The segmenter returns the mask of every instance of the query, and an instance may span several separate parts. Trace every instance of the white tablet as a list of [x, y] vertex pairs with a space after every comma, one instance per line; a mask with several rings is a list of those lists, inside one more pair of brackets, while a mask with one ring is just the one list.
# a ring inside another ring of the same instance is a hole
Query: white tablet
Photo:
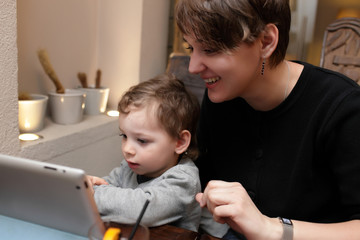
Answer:
[[101, 235], [105, 230], [92, 195], [86, 180], [86, 176], [83, 170], [32, 160], [0, 154], [0, 215], [12, 217], [79, 235], [84, 236], [88, 236], [89, 227], [94, 227]]

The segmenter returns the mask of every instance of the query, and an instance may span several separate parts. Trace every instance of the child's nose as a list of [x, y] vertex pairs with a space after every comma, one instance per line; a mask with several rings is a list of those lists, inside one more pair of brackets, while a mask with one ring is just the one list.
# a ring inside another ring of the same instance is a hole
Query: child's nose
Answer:
[[135, 155], [135, 150], [132, 145], [133, 144], [129, 143], [129, 141], [124, 141], [122, 144], [122, 150], [124, 155], [126, 156], [123, 156], [127, 158], [133, 155]]

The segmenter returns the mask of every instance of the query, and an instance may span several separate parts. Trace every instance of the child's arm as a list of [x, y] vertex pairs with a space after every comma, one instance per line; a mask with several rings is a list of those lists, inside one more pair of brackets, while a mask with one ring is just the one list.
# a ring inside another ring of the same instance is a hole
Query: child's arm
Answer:
[[97, 177], [95, 176], [91, 176], [89, 175], [87, 176], [89, 181], [90, 181], [92, 185], [108, 185], [109, 183], [105, 180], [102, 178]]
[[87, 175], [87, 179], [88, 183], [90, 186], [89, 186], [93, 194], [94, 194], [93, 186], [96, 185], [106, 185], [110, 184], [103, 179], [95, 176]]
[[123, 176], [129, 174], [127, 181], [123, 183], [122, 187], [115, 187], [110, 181], [110, 185], [99, 186], [96, 190], [94, 197], [100, 212], [105, 220], [112, 220], [124, 223], [134, 223], [146, 200], [149, 199], [150, 203], [142, 219], [142, 224], [149, 226], [156, 226], [176, 222], [182, 222], [179, 226], [196, 231], [199, 220], [200, 222], [201, 209], [195, 198], [196, 193], [200, 192], [200, 184], [196, 167], [193, 164], [184, 166], [180, 164], [170, 169], [159, 178], [143, 183], [139, 185], [136, 179], [129, 168], [127, 171], [117, 172], [117, 176]]

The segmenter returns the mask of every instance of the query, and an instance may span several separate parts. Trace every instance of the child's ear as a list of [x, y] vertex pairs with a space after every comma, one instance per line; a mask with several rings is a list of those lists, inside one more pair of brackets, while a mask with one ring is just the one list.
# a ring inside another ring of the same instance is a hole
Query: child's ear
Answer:
[[181, 154], [185, 152], [190, 144], [191, 140], [191, 133], [187, 130], [183, 130], [179, 135], [179, 137], [176, 144], [175, 148], [175, 152], [180, 155]]
[[263, 58], [267, 58], [270, 57], [275, 50], [277, 46], [278, 42], [279, 35], [278, 28], [273, 24], [267, 24], [261, 36], [262, 50], [261, 48]]

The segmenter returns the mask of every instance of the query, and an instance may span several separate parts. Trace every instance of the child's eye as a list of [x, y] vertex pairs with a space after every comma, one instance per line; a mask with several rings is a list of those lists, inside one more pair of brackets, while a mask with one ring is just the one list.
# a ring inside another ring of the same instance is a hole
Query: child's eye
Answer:
[[118, 135], [124, 139], [128, 138], [127, 137], [125, 134], [121, 133]]
[[142, 144], [145, 144], [149, 142], [147, 140], [138, 138], [137, 141]]

